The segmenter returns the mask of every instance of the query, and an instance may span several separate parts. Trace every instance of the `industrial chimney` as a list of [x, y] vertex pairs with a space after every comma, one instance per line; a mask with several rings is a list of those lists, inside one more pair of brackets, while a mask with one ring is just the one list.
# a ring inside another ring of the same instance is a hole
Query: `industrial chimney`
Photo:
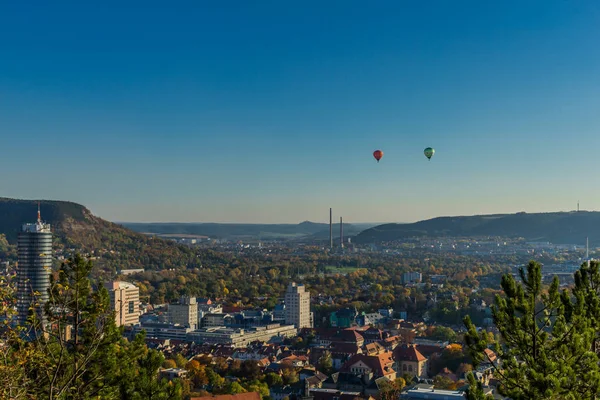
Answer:
[[330, 249], [333, 249], [333, 245], [332, 226], [332, 208], [330, 208], [330, 222], [329, 226], [330, 240]]
[[341, 216], [340, 219], [340, 246], [343, 250], [344, 245], [343, 240], [343, 220]]

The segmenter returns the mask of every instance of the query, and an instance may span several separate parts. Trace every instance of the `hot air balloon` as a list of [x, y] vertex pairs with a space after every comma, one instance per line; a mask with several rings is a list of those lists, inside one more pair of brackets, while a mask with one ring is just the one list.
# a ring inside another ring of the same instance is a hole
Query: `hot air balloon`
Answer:
[[428, 147], [424, 150], [424, 154], [430, 161], [431, 157], [435, 154], [435, 149], [431, 148], [432, 147]]
[[377, 150], [373, 152], [374, 159], [375, 158], [378, 163], [383, 156], [383, 151], [379, 150]]

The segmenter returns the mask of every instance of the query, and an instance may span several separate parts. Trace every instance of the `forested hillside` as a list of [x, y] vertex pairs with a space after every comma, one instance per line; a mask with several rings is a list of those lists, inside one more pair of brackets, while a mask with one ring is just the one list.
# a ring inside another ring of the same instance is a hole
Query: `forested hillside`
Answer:
[[[42, 219], [51, 225], [55, 236], [55, 249], [59, 252], [71, 249], [96, 256], [96, 265], [108, 270], [131, 268], [142, 268], [154, 270], [180, 267], [189, 268], [198, 267], [204, 263], [219, 265], [224, 262], [217, 253], [210, 251], [200, 251], [165, 240], [136, 233], [120, 225], [112, 223], [95, 216], [84, 206], [69, 202], [44, 200], [40, 202]], [[7, 258], [7, 250], [14, 250], [9, 244], [15, 244], [18, 232], [22, 224], [35, 221], [37, 213], [37, 201], [0, 198], [0, 234], [6, 235], [7, 243], [4, 244], [0, 236], [0, 259]]]
[[521, 237], [531, 241], [547, 241], [559, 244], [584, 244], [588, 236], [591, 244], [600, 244], [600, 212], [558, 212], [554, 213], [525, 213], [471, 216], [441, 217], [408, 224], [387, 224], [374, 227], [361, 232], [355, 239], [355, 243], [372, 243], [398, 241], [413, 237], [477, 237], [486, 236]]

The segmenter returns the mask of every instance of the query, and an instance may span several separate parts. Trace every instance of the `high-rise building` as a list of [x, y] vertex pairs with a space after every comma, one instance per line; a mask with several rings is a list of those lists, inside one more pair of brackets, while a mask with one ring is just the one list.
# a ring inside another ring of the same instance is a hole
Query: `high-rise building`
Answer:
[[169, 304], [168, 311], [169, 322], [173, 324], [177, 324], [191, 328], [195, 330], [197, 328], [198, 320], [198, 305], [195, 297], [181, 297], [178, 304]]
[[50, 287], [50, 276], [52, 261], [52, 235], [50, 225], [42, 222], [39, 207], [38, 205], [38, 215], [37, 222], [24, 224], [21, 231], [18, 236], [18, 257], [17, 280], [17, 306], [18, 316], [17, 321], [21, 324], [25, 323], [28, 317], [31, 306], [35, 304], [39, 314], [38, 315], [43, 319], [41, 312], [44, 303], [48, 301], [49, 297], [48, 291]]
[[404, 284], [410, 284], [421, 283], [422, 281], [422, 274], [418, 272], [405, 272], [402, 276], [402, 280]]
[[310, 310], [310, 293], [305, 290], [305, 286], [302, 284], [297, 284], [293, 282], [289, 284], [289, 285], [285, 294], [285, 300], [286, 324], [293, 324], [297, 329], [306, 328], [313, 328], [313, 316]]
[[114, 281], [105, 284], [105, 286], [109, 292], [111, 308], [115, 311], [115, 320], [117, 326], [126, 326], [139, 324], [139, 304], [139, 288], [131, 283], [122, 281]]

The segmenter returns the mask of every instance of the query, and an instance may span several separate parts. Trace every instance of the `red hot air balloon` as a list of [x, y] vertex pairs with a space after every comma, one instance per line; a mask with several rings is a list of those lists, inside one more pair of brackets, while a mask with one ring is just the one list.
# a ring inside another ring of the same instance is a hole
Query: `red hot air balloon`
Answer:
[[378, 163], [383, 156], [383, 151], [379, 150], [377, 150], [373, 152], [374, 159], [375, 158]]

